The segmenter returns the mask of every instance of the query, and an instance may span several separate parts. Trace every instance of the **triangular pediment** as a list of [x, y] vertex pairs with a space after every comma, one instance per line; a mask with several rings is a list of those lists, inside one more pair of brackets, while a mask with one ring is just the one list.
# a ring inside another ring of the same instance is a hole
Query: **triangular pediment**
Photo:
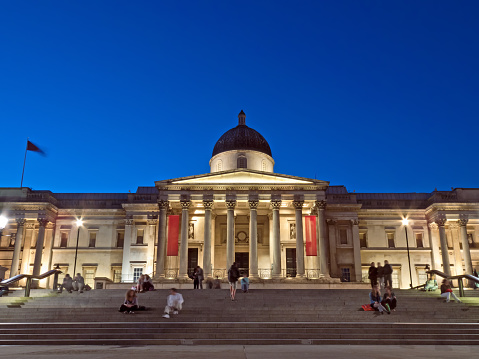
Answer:
[[176, 185], [236, 185], [234, 184], [242, 185], [246, 184], [253, 185], [288, 185], [309, 186], [313, 185], [320, 186], [328, 185], [328, 182], [305, 178], [287, 175], [250, 170], [232, 170], [228, 171], [218, 172], [194, 176], [180, 178], [157, 182], [157, 185], [165, 184]]

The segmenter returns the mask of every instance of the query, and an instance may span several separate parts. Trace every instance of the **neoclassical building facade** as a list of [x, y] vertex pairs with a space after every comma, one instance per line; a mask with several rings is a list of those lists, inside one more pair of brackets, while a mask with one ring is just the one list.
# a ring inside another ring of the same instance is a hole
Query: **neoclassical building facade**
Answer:
[[[6, 278], [21, 273], [42, 273], [58, 265], [64, 273], [81, 272], [92, 287], [94, 278], [107, 278], [113, 282], [133, 282], [142, 274], [149, 274], [157, 281], [187, 280], [194, 266], [201, 265], [206, 276], [225, 278], [227, 269], [235, 260], [243, 273], [258, 281], [286, 281], [302, 283], [355, 282], [367, 281], [367, 271], [370, 263], [388, 260], [394, 269], [393, 282], [396, 287], [406, 288], [426, 281], [426, 267], [443, 271], [451, 275], [470, 273], [479, 263], [479, 189], [456, 189], [426, 193], [351, 193], [343, 186], [331, 185], [325, 181], [275, 173], [273, 156], [269, 144], [261, 134], [246, 125], [246, 116], [242, 110], [238, 117], [238, 125], [225, 133], [215, 145], [210, 163], [210, 173], [155, 182], [155, 186], [138, 188], [136, 193], [55, 193], [24, 188], [0, 188], [0, 213], [8, 219], [0, 240], [0, 265], [7, 268]], [[52, 286], [48, 279], [41, 281], [41, 286]], [[407, 226], [402, 225], [403, 218], [410, 220]], [[76, 224], [77, 218], [83, 220], [81, 227]]]

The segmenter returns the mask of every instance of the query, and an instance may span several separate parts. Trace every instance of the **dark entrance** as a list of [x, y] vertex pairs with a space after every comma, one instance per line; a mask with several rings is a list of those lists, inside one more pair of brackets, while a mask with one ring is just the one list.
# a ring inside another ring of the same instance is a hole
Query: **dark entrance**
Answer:
[[240, 275], [247, 274], [249, 275], [249, 253], [241, 252], [236, 252], [235, 255], [235, 262], [236, 262], [239, 269]]
[[289, 277], [296, 277], [297, 271], [296, 252], [296, 248], [286, 248], [286, 276]]
[[188, 248], [188, 274], [191, 278], [192, 274], [193, 276], [194, 270], [198, 264], [198, 248]]

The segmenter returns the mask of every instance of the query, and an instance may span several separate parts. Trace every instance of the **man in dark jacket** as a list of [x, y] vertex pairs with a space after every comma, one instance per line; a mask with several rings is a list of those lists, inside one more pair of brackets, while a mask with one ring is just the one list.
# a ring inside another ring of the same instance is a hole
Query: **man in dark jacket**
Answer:
[[370, 280], [371, 286], [373, 289], [376, 284], [377, 286], [377, 280], [378, 272], [374, 262], [372, 262], [368, 272], [368, 277]]
[[377, 279], [381, 290], [385, 289], [384, 288], [384, 272], [383, 268], [384, 268], [381, 264], [381, 262], [378, 262], [377, 265], [377, 275], [378, 273]]
[[240, 276], [238, 268], [236, 262], [233, 262], [233, 263], [228, 271], [228, 280], [230, 284], [230, 292], [231, 300], [233, 301], [235, 300], [236, 288], [236, 284]]
[[392, 274], [393, 270], [391, 266], [386, 259], [384, 262], [383, 272], [384, 276], [385, 286], [388, 287], [388, 286], [392, 288]]

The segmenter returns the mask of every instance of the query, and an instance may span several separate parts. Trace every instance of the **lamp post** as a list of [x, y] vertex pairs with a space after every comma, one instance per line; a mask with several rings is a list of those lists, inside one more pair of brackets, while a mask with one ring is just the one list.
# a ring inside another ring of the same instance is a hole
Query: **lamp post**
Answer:
[[84, 222], [80, 219], [79, 218], [76, 222], [76, 224], [78, 228], [77, 233], [77, 237], [75, 255], [74, 265], [73, 274], [73, 278], [76, 274], [76, 266], [78, 250], [79, 237], [80, 229], [83, 223]]
[[412, 274], [411, 269], [410, 254], [408, 240], [408, 236], [407, 227], [409, 223], [408, 218], [407, 220], [406, 218], [402, 220], [402, 224], [404, 225], [406, 237], [407, 252], [408, 258], [409, 271], [410, 281], [410, 288], [412, 288]]

